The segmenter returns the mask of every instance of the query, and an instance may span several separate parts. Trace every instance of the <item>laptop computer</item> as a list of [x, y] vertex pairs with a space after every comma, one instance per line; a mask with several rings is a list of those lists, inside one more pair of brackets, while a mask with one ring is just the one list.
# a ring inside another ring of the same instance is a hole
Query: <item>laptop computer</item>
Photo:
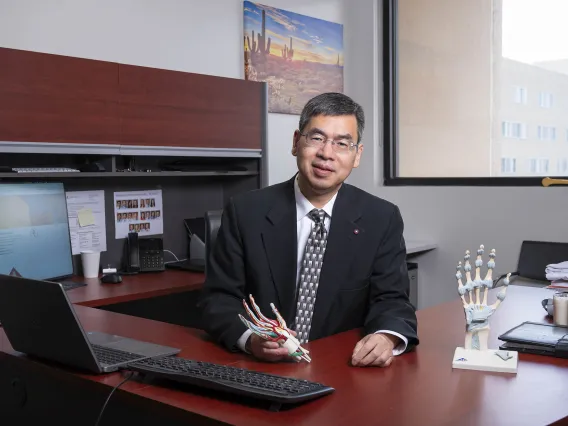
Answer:
[[25, 278], [0, 274], [0, 319], [11, 346], [18, 352], [96, 373], [107, 373], [115, 371], [131, 362], [150, 358], [176, 355], [181, 349], [150, 343], [96, 331], [85, 331], [80, 323], [63, 287], [60, 283]]
[[546, 268], [548, 264], [554, 264], [559, 263], [568, 259], [568, 243], [540, 241], [532, 241], [528, 240], [522, 242], [517, 271], [519, 276], [526, 278], [540, 281], [547, 284], [549, 283], [546, 277]]

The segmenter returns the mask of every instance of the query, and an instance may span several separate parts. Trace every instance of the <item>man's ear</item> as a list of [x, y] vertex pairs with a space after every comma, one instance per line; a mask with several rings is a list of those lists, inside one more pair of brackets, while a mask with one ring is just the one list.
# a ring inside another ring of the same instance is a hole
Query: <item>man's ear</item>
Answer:
[[359, 144], [357, 148], [357, 151], [355, 157], [353, 168], [357, 168], [359, 166], [360, 160], [363, 150], [363, 144]]
[[297, 156], [298, 150], [299, 149], [298, 146], [299, 140], [301, 136], [299, 131], [297, 129], [294, 133], [293, 138], [293, 143], [291, 152], [293, 156]]

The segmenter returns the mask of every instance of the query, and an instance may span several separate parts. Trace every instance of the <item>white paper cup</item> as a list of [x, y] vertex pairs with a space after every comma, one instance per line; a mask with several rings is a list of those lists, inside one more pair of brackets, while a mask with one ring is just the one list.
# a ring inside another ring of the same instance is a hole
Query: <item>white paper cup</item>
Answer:
[[83, 272], [83, 276], [86, 278], [97, 278], [99, 274], [100, 256], [100, 252], [96, 252], [91, 250], [81, 251], [81, 256]]

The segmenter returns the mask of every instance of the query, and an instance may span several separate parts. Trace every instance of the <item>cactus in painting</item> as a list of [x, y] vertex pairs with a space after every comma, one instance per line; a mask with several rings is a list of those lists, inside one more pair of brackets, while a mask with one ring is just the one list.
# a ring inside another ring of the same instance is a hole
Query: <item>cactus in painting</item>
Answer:
[[246, 36], [246, 41], [248, 49], [251, 53], [251, 54], [255, 54], [257, 51], [257, 44], [255, 40], [255, 38], [254, 29], [252, 32], [252, 44], [251, 46], [251, 41], [249, 37], [250, 36]]
[[250, 65], [251, 57], [251, 53], [250, 48], [247, 48], [247, 43], [251, 44], [250, 43], [250, 41], [248, 41], [248, 37], [246, 36], [244, 36], [244, 59], [245, 67], [249, 65]]
[[294, 55], [293, 42], [293, 40], [291, 36], [290, 38], [290, 49], [285, 43], [284, 49], [282, 49], [282, 57], [286, 60], [292, 60]]
[[290, 38], [290, 44], [289, 57], [292, 61], [294, 55], [293, 42], [293, 40], [291, 36]]
[[244, 46], [245, 50], [245, 67], [254, 67], [259, 72], [265, 72], [267, 60], [270, 54], [271, 38], [266, 35], [266, 12], [262, 9], [262, 17], [261, 32], [258, 32], [255, 37], [255, 30], [252, 31], [252, 37], [248, 36], [245, 36]]
[[253, 29], [252, 34], [252, 45], [250, 39], [247, 35], [246, 40], [247, 46], [250, 52], [254, 55], [266, 56], [270, 54], [271, 37], [266, 38], [266, 29], [265, 31], [266, 23], [265, 12], [266, 11], [262, 10], [262, 33], [257, 33], [257, 40], [255, 40], [255, 33]]
[[266, 37], [266, 32], [265, 27], [266, 25], [265, 10], [262, 10], [262, 34], [258, 33], [258, 51], [261, 55], [265, 56], [270, 54], [270, 47], [271, 41], [270, 36], [267, 41]]

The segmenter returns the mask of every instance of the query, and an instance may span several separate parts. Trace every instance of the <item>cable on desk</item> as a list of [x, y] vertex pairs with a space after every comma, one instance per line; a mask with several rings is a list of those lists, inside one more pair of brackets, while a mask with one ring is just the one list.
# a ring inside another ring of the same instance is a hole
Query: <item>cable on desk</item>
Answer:
[[108, 396], [101, 410], [97, 420], [94, 426], [98, 426], [99, 424], [105, 409], [108, 404], [109, 401], [114, 392], [121, 386], [129, 380], [131, 379], [134, 374], [134, 372], [130, 372], [128, 376], [112, 389], [112, 390]]
[[177, 261], [179, 261], [178, 257], [171, 251], [169, 250], [164, 249], [163, 251], [166, 252], [170, 253], [176, 260]]
[[171, 255], [177, 260], [173, 261], [164, 262], [165, 264], [170, 263], [183, 261], [188, 259], [179, 259], [172, 251], [164, 249], [163, 251], [171, 254]]

